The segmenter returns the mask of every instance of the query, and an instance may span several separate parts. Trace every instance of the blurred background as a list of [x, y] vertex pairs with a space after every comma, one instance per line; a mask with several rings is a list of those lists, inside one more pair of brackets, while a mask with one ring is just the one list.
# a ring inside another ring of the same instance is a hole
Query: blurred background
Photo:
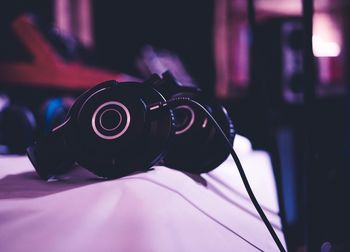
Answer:
[[[24, 145], [53, 126], [48, 124], [50, 113], [57, 106], [68, 107], [81, 92], [107, 79], [116, 79], [121, 81], [146, 79], [152, 72], [161, 73], [169, 68], [184, 85], [199, 85], [208, 96], [215, 97], [225, 105], [234, 121], [237, 132], [249, 138], [254, 148], [269, 151], [272, 160], [279, 192], [281, 214], [289, 251], [320, 251], [321, 246], [330, 243], [333, 251], [349, 251], [350, 146], [349, 127], [350, 118], [349, 79], [349, 24], [350, 2], [343, 0], [201, 0], [98, 1], [90, 0], [45, 0], [37, 1], [14, 0], [0, 3], [0, 106], [3, 111], [10, 103], [33, 113], [32, 123], [16, 130], [15, 126], [20, 119], [1, 114], [0, 119], [4, 126], [0, 126], [3, 152], [22, 153]], [[305, 57], [307, 44], [312, 42], [313, 59]], [[9, 143], [20, 137], [27, 140], [8, 149]], [[306, 3], [313, 4], [313, 17], [303, 15], [311, 12], [304, 8]], [[308, 39], [304, 26], [312, 21], [312, 33]], [[304, 71], [310, 63], [312, 71]], [[29, 127], [34, 131], [23, 133]]]

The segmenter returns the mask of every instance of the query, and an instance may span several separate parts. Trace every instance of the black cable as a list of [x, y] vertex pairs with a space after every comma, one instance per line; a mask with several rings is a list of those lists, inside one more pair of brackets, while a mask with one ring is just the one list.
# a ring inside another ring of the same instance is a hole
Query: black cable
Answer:
[[268, 219], [264, 213], [255, 196], [251, 188], [240, 161], [232, 146], [232, 145], [219, 125], [212, 115], [208, 112], [206, 108], [199, 103], [186, 97], [178, 97], [168, 100], [167, 102], [154, 104], [149, 106], [148, 109], [150, 111], [156, 110], [167, 107], [176, 107], [180, 105], [194, 105], [200, 108], [207, 116], [214, 126], [220, 133], [225, 144], [225, 145], [229, 151], [235, 162], [237, 167], [246, 190], [253, 204], [264, 223], [271, 235], [276, 244], [281, 252], [285, 252], [286, 251], [274, 230], [271, 224]]
[[[318, 189], [324, 186], [320, 181], [320, 168], [317, 163], [317, 145], [315, 144], [321, 136], [317, 136], [316, 130], [318, 126], [315, 119], [316, 112], [315, 89], [316, 82], [315, 59], [313, 53], [312, 44], [314, 7], [313, 0], [302, 0], [303, 30], [303, 83], [302, 81], [303, 87], [304, 99], [302, 119], [304, 124], [304, 130], [303, 134], [304, 140], [303, 175], [303, 197], [303, 206], [305, 214], [304, 226], [305, 228], [305, 239], [307, 251], [315, 251], [320, 248], [324, 230], [318, 226], [322, 220], [320, 210], [322, 207], [324, 199], [320, 197], [320, 190]], [[315, 214], [316, 210], [319, 214]]]
[[246, 6], [250, 31], [249, 33], [250, 37], [250, 50], [249, 61], [250, 77], [251, 91], [254, 99], [259, 106], [263, 120], [263, 121], [267, 128], [263, 129], [267, 134], [268, 140], [266, 143], [271, 155], [271, 162], [273, 167], [273, 171], [276, 178], [275, 180], [277, 187], [278, 200], [282, 225], [282, 229], [286, 229], [288, 241], [288, 226], [286, 218], [286, 213], [285, 202], [283, 198], [282, 174], [282, 170], [278, 148], [274, 132], [276, 129], [273, 122], [275, 117], [274, 114], [276, 111], [271, 103], [272, 97], [271, 93], [269, 92], [269, 88], [267, 81], [260, 77], [264, 69], [257, 67], [261, 65], [261, 57], [258, 50], [258, 25], [256, 15], [256, 0], [247, 0], [247, 6]]

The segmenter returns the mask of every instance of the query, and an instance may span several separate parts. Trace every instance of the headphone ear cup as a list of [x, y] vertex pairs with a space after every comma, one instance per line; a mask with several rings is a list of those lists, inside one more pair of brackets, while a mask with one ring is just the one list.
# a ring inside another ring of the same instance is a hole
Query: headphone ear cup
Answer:
[[27, 148], [27, 154], [36, 171], [42, 179], [47, 179], [52, 176], [59, 175], [64, 173], [70, 169], [74, 163], [73, 153], [66, 139], [68, 138], [67, 134], [69, 130], [63, 124], [63, 126], [43, 137], [36, 142], [34, 144]]
[[0, 140], [1, 144], [7, 147], [7, 153], [24, 154], [27, 147], [32, 144], [35, 136], [36, 130], [36, 121], [34, 116], [32, 112], [27, 108], [23, 106], [15, 105], [10, 105], [3, 107], [0, 113]]
[[79, 103], [75, 103], [70, 111], [69, 116], [72, 120], [72, 130], [70, 142], [72, 143], [77, 163], [100, 177], [111, 178], [116, 178], [124, 176], [137, 171], [144, 171], [148, 169], [162, 158], [168, 142], [173, 133], [173, 118], [170, 111], [163, 111], [156, 115], [151, 113], [147, 109], [147, 105], [165, 101], [161, 94], [151, 87], [143, 83], [120, 83], [108, 81], [108, 82], [99, 84], [98, 86], [86, 92], [84, 98], [78, 98]]
[[145, 171], [158, 162], [163, 156], [173, 132], [174, 119], [171, 110], [163, 110], [158, 113], [153, 113], [148, 110], [149, 105], [165, 101], [164, 97], [157, 91], [145, 83], [118, 83], [114, 81], [106, 81], [88, 90], [78, 97], [68, 112], [66, 121], [27, 149], [27, 154], [40, 177], [46, 179], [54, 175], [58, 175], [67, 171], [75, 162], [99, 176], [107, 178], [118, 178], [137, 171]]
[[[211, 171], [219, 165], [228, 157], [229, 153], [222, 142], [222, 138], [212, 123], [201, 109], [196, 106], [189, 104], [176, 106], [173, 110], [175, 119], [175, 135], [168, 152], [163, 160], [163, 164], [172, 168], [197, 174]], [[194, 86], [187, 86], [180, 84], [170, 72], [166, 71], [163, 75], [163, 80], [156, 76], [152, 78], [151, 84], [168, 99], [183, 97], [192, 99], [203, 105], [212, 115], [222, 128], [228, 139], [233, 143], [235, 133], [232, 121], [224, 108], [216, 102], [206, 98], [198, 87]]]
[[[176, 169], [198, 174], [211, 171], [223, 162], [228, 157], [229, 153], [222, 141], [220, 134], [201, 110], [194, 106], [179, 106], [174, 109], [175, 121], [175, 136], [169, 151], [164, 159], [164, 164], [168, 166]], [[188, 97], [197, 101], [205, 106], [222, 128], [228, 139], [233, 143], [235, 133], [232, 121], [229, 116], [225, 108], [215, 102], [208, 102], [198, 94], [192, 93], [178, 93], [173, 97]]]

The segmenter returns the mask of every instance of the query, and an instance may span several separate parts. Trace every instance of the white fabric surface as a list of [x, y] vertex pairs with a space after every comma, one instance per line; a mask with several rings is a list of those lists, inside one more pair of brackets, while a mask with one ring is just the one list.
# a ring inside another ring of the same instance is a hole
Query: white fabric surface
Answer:
[[[26, 157], [5, 157], [0, 157], [0, 252], [43, 251], [61, 252], [72, 251], [111, 251], [132, 252], [136, 251], [155, 252], [206, 251], [210, 252], [239, 251], [278, 251], [277, 247], [247, 196], [233, 161], [230, 157], [220, 166], [210, 173], [199, 176], [191, 175], [160, 166], [155, 167], [152, 171], [132, 175], [117, 180], [107, 181], [100, 180], [80, 167], [58, 181], [47, 182], [40, 180]], [[275, 183], [269, 157], [265, 152], [251, 150], [250, 141], [238, 135], [235, 141], [235, 148], [242, 162], [254, 192], [283, 243], [284, 239], [281, 228]]]

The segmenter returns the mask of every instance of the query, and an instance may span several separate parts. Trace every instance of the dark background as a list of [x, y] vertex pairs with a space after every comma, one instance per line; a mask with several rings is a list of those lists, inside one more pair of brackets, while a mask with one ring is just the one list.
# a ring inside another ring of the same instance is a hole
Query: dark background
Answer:
[[[150, 44], [159, 49], [167, 49], [177, 54], [184, 62], [186, 67], [198, 83], [209, 93], [213, 93], [215, 76], [213, 54], [213, 42], [212, 31], [214, 4], [213, 0], [204, 0], [199, 2], [182, 0], [174, 1], [151, 0], [147, 1], [135, 0], [128, 1], [93, 1], [92, 4], [94, 21], [93, 26], [95, 41], [94, 55], [93, 60], [95, 64], [136, 76], [141, 76], [135, 66], [135, 60], [143, 46]], [[30, 12], [36, 14], [42, 22], [48, 24], [53, 23], [53, 2], [44, 0], [32, 1], [16, 0], [0, 4], [1, 23], [3, 28], [15, 16], [25, 12]]]

